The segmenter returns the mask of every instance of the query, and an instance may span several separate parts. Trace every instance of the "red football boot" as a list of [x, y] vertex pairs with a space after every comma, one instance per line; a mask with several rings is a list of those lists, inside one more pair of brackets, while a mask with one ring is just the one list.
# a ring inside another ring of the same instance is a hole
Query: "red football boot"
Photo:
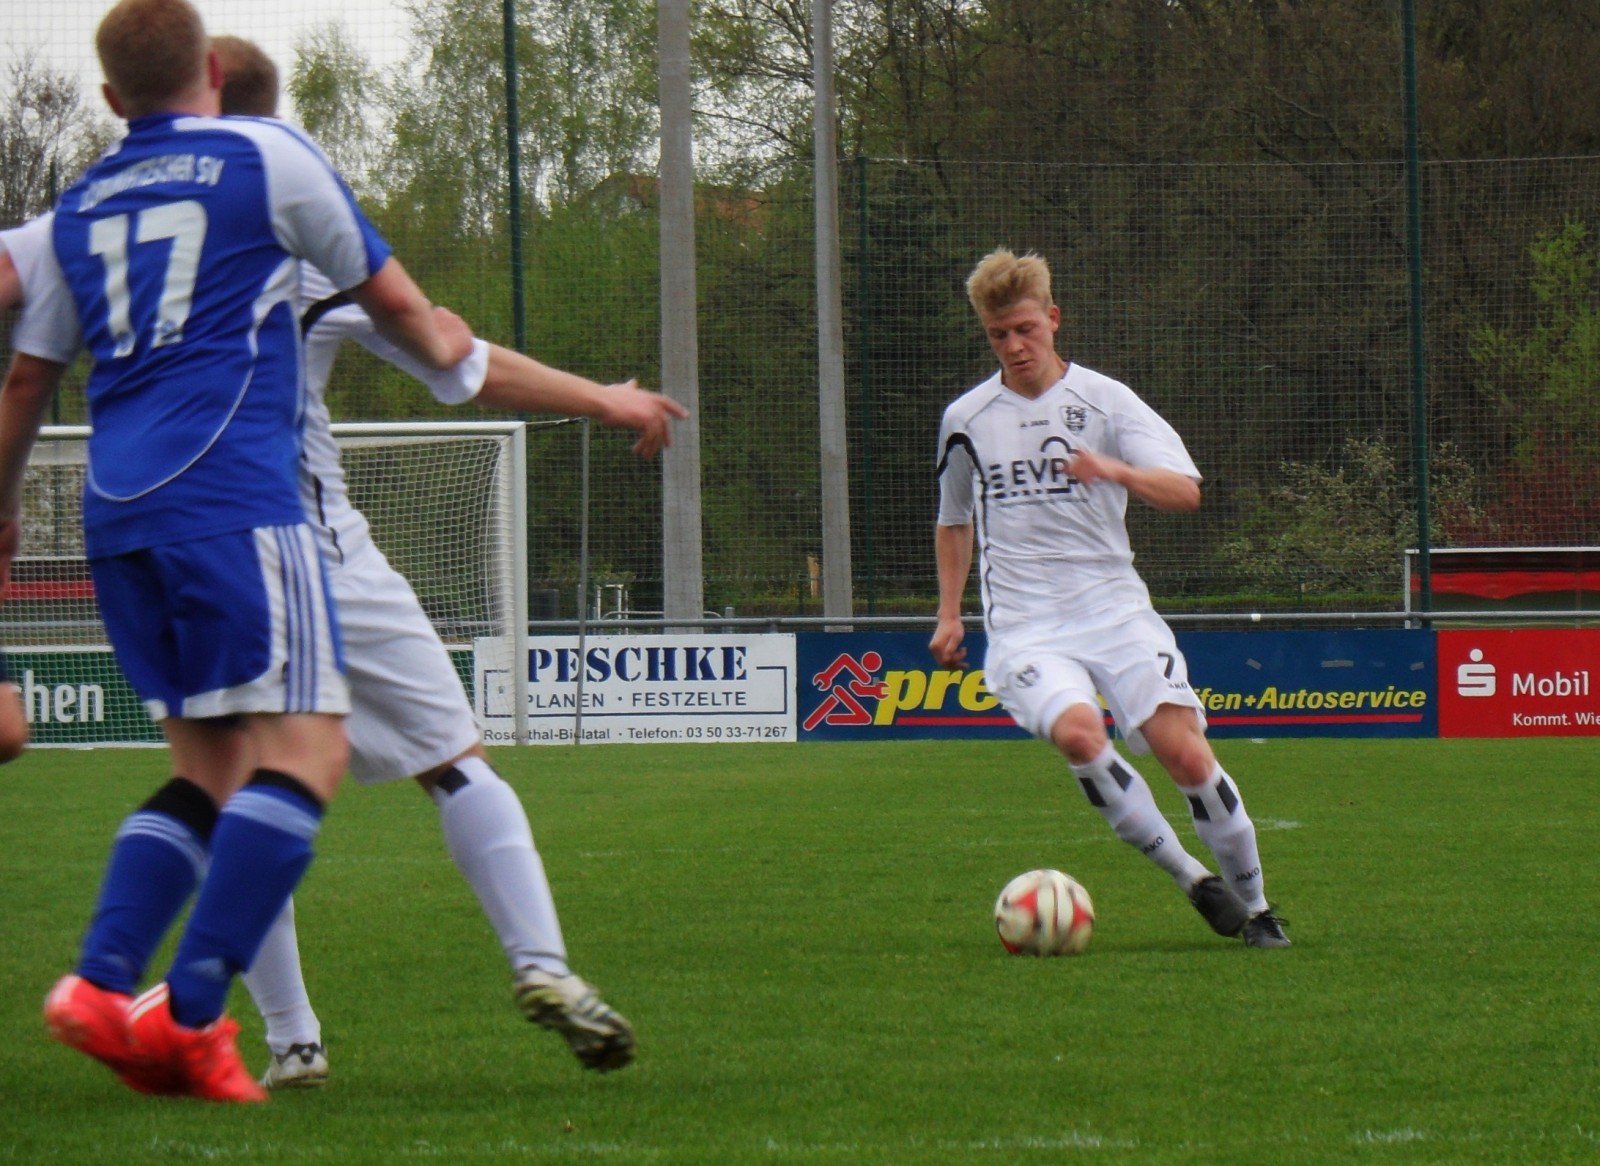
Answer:
[[168, 986], [164, 981], [133, 1000], [129, 1008], [128, 1030], [134, 1056], [165, 1068], [179, 1084], [174, 1093], [208, 1100], [231, 1102], [262, 1102], [269, 1097], [247, 1070], [235, 1044], [238, 1025], [225, 1016], [200, 1029], [184, 1027], [172, 1018]]

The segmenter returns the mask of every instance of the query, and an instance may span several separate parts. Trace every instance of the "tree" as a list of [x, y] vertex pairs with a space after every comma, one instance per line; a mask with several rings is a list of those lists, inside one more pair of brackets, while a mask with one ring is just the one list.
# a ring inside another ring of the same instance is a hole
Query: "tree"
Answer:
[[[648, 165], [655, 148], [653, 8], [642, 0], [606, 0], [601, 4], [569, 5], [538, 0], [518, 6], [514, 37], [518, 84], [518, 147], [524, 189], [535, 207], [579, 198], [611, 177]], [[412, 19], [414, 52], [403, 76], [387, 89], [394, 127], [387, 202], [408, 217], [476, 235], [496, 232], [504, 223], [509, 176], [505, 86], [503, 5], [497, 0], [412, 0], [407, 9]]]
[[59, 192], [108, 146], [115, 135], [108, 116], [87, 107], [77, 82], [67, 74], [52, 69], [33, 52], [27, 52], [6, 65], [4, 103], [0, 113], [0, 223], [17, 224], [48, 209]]
[[[1417, 513], [1410, 475], [1391, 449], [1379, 442], [1350, 437], [1332, 464], [1284, 463], [1279, 483], [1243, 498], [1234, 535], [1218, 546], [1218, 573], [1278, 596], [1349, 596], [1365, 593], [1383, 603], [1396, 592], [1405, 549], [1416, 545]], [[1462, 532], [1480, 534], [1494, 528], [1479, 500], [1479, 484], [1471, 467], [1453, 447], [1439, 447], [1431, 458], [1430, 536], [1436, 545], [1460, 545]]]
[[331, 21], [309, 29], [295, 42], [294, 65], [286, 87], [296, 117], [359, 194], [382, 195], [374, 171], [390, 132], [388, 95], [383, 82], [342, 21]]
[[1595, 61], [1600, 58], [1600, 9], [1590, 0], [1451, 0], [1447, 3], [1419, 4], [1419, 95], [1423, 103], [1426, 137], [1436, 157], [1520, 157], [1590, 154], [1600, 151], [1600, 106], [1592, 98]]
[[1515, 453], [1525, 464], [1536, 457], [1549, 435], [1568, 434], [1569, 452], [1600, 465], [1600, 256], [1581, 221], [1573, 219], [1557, 231], [1542, 232], [1528, 248], [1533, 270], [1529, 285], [1537, 310], [1530, 327], [1520, 335], [1509, 329], [1483, 324], [1474, 337], [1472, 357], [1483, 373], [1483, 388], [1516, 437]]

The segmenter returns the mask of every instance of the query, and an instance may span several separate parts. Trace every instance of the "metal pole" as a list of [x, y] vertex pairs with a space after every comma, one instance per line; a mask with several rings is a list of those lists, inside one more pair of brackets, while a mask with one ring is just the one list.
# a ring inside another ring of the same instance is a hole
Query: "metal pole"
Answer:
[[520, 425], [512, 435], [510, 473], [511, 545], [509, 549], [511, 584], [511, 670], [514, 707], [513, 720], [513, 742], [519, 745], [531, 744], [529, 717], [529, 621], [528, 598], [529, 575], [527, 513], [527, 429]]
[[1415, 0], [1403, 0], [1405, 161], [1408, 205], [1408, 244], [1410, 272], [1411, 369], [1413, 408], [1413, 452], [1415, 489], [1417, 500], [1417, 535], [1420, 608], [1426, 614], [1433, 608], [1429, 490], [1429, 452], [1424, 330], [1418, 99], [1417, 92]]
[[661, 0], [658, 6], [659, 76], [661, 120], [660, 185], [661, 318], [663, 391], [688, 408], [690, 416], [676, 427], [673, 445], [662, 454], [663, 508], [663, 610], [667, 617], [699, 620], [704, 614], [697, 330], [691, 88], [689, 66], [689, 0]]
[[832, 0], [813, 0], [814, 146], [819, 387], [820, 470], [822, 518], [823, 614], [836, 617], [853, 615], [849, 476], [843, 347], [837, 151], [831, 22]]
[[862, 155], [856, 158], [858, 183], [858, 321], [861, 398], [860, 421], [862, 444], [862, 483], [864, 495], [862, 544], [865, 551], [866, 615], [876, 614], [877, 581], [874, 528], [874, 458], [875, 452], [873, 363], [871, 320], [872, 288], [870, 262], [868, 159]]
[[522, 188], [520, 165], [520, 127], [518, 114], [515, 21], [516, 0], [503, 0], [503, 50], [506, 92], [508, 176], [509, 180], [510, 256], [514, 342], [518, 351], [526, 351], [525, 290], [523, 263]]
[[585, 417], [581, 419], [580, 549], [577, 588], [578, 615], [577, 632], [577, 668], [575, 680], [574, 745], [580, 745], [583, 739], [584, 665], [587, 642], [588, 619], [587, 614], [587, 593], [590, 571], [590, 547], [589, 528], [590, 506], [590, 419]]

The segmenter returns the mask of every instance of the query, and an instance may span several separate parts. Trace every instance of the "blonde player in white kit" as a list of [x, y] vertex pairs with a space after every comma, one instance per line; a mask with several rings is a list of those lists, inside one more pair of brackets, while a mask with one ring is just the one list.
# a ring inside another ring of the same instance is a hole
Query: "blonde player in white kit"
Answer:
[[[1170, 875], [1214, 930], [1263, 949], [1290, 945], [1266, 898], [1255, 833], [1234, 780], [1221, 768], [1205, 736], [1205, 715], [1188, 682], [1186, 662], [1133, 566], [1124, 513], [1130, 493], [1160, 510], [1184, 513], [1200, 506], [1199, 473], [1176, 432], [1125, 385], [1062, 359], [1054, 347], [1061, 315], [1051, 296], [1049, 267], [1041, 257], [1000, 249], [983, 258], [966, 281], [969, 297], [1002, 368], [948, 406], [941, 426], [936, 554], [939, 585], [938, 623], [929, 648], [941, 666], [966, 666], [961, 603], [977, 540], [981, 597], [988, 644], [984, 666], [987, 685], [1021, 727], [1060, 750], [1088, 798], [1118, 835]], [[1188, 799], [1196, 832], [1217, 860], [1222, 879], [1184, 849], [1140, 774], [1119, 756], [1106, 733], [1100, 696], [1134, 754], [1153, 753]]]

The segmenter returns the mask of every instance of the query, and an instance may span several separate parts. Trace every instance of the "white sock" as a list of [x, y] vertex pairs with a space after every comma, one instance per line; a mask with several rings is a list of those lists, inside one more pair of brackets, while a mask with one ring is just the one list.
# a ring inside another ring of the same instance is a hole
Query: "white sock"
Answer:
[[534, 965], [559, 976], [568, 972], [565, 945], [544, 868], [534, 844], [526, 813], [514, 790], [480, 758], [468, 756], [455, 763], [455, 774], [447, 774], [433, 789], [449, 853], [474, 890], [515, 972]]
[[241, 976], [266, 1025], [266, 1042], [273, 1053], [282, 1056], [293, 1044], [317, 1044], [321, 1042], [320, 1024], [312, 1008], [304, 981], [297, 944], [292, 897], [285, 904], [271, 926], [250, 969]]
[[1139, 773], [1120, 757], [1110, 742], [1090, 764], [1069, 766], [1086, 796], [1112, 827], [1117, 836], [1134, 847], [1170, 875], [1184, 891], [1210, 872], [1185, 850], [1172, 828], [1160, 811], [1147, 784]]
[[1205, 783], [1198, 787], [1185, 788], [1197, 834], [1214, 855], [1223, 876], [1252, 914], [1267, 908], [1262, 872], [1254, 827], [1235, 786], [1219, 764]]

